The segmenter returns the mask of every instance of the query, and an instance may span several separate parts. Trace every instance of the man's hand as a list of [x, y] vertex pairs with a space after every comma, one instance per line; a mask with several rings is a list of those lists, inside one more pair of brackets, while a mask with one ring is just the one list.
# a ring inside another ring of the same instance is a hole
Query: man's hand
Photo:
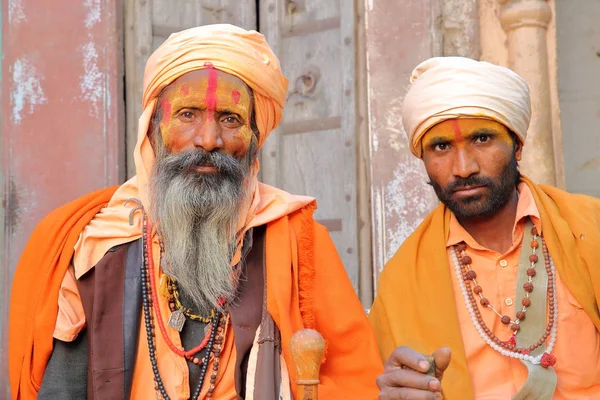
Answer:
[[439, 348], [432, 354], [434, 358], [436, 367], [435, 377], [426, 375], [430, 366], [423, 355], [407, 347], [397, 347], [385, 363], [384, 373], [377, 378], [377, 384], [380, 389], [379, 400], [397, 400], [442, 399], [441, 390], [441, 380], [444, 372], [450, 363], [451, 355], [451, 350], [446, 347]]

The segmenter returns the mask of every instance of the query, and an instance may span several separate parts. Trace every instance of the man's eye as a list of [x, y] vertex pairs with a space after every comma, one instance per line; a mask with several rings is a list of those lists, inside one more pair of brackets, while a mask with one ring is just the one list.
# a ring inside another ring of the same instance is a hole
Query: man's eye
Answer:
[[484, 143], [488, 141], [489, 141], [490, 137], [489, 135], [479, 135], [478, 137], [477, 135], [476, 141], [480, 143]]
[[234, 115], [229, 115], [221, 118], [221, 121], [226, 127], [231, 128], [236, 128], [240, 126], [242, 124], [239, 118]]
[[442, 151], [448, 149], [449, 146], [448, 143], [439, 143], [435, 145], [434, 145], [433, 149], [438, 151]]
[[190, 119], [194, 117], [194, 115], [193, 113], [189, 111], [186, 111], [181, 114], [181, 116], [185, 119]]

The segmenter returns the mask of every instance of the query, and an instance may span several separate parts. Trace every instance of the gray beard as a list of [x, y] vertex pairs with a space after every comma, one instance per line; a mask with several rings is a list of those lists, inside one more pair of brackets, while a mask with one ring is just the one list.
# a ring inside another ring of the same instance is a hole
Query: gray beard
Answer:
[[[176, 281], [179, 288], [193, 304], [193, 308], [202, 315], [208, 315], [213, 308], [222, 311], [220, 301], [232, 302], [236, 295], [236, 283], [233, 278], [231, 260], [236, 248], [236, 231], [241, 208], [245, 203], [246, 191], [244, 181], [248, 174], [250, 162], [245, 159], [241, 161], [221, 153], [209, 153], [202, 150], [188, 151], [176, 154], [169, 154], [162, 148], [158, 152], [154, 170], [150, 180], [150, 216], [156, 225], [164, 246], [161, 264], [163, 271]], [[217, 167], [218, 173], [200, 173], [193, 171], [192, 167], [208, 164]]]

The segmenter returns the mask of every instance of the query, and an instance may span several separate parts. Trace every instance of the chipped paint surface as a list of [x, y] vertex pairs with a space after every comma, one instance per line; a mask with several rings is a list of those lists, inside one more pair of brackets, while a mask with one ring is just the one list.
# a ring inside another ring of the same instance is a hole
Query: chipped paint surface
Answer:
[[99, 117], [100, 106], [103, 99], [105, 91], [104, 78], [104, 73], [100, 71], [98, 64], [98, 54], [95, 42], [91, 41], [82, 46], [83, 66], [84, 72], [80, 79], [81, 99], [91, 102], [90, 108], [89, 112], [90, 116]]
[[[58, 207], [91, 191], [123, 182], [125, 154], [123, 132], [123, 86], [122, 44], [119, 30], [122, 24], [122, 0], [84, 0], [63, 2], [54, 0], [5, 0], [2, 9], [2, 80], [2, 119], [0, 186], [4, 189], [0, 218], [2, 225], [0, 257], [3, 261], [0, 279], [0, 354], [8, 354], [7, 325], [11, 282], [19, 259], [33, 230], [42, 218]], [[0, 399], [8, 399], [8, 369], [6, 357], [0, 357]]]
[[[373, 239], [373, 273], [376, 279], [387, 261], [391, 258], [406, 239], [437, 204], [435, 193], [427, 184], [427, 176], [420, 160], [411, 155], [402, 124], [402, 103], [409, 84], [409, 78], [414, 67], [424, 60], [434, 55], [435, 49], [441, 48], [441, 32], [436, 31], [438, 24], [434, 24], [435, 10], [440, 5], [434, 0], [413, 1], [409, 0], [367, 0], [365, 20], [378, 22], [368, 24], [366, 34], [367, 78], [369, 101], [370, 148]], [[401, 14], [388, 12], [391, 8], [404, 10]]]
[[84, 5], [88, 11], [84, 23], [86, 28], [90, 29], [91, 28], [100, 21], [101, 17], [101, 5], [100, 0], [84, 0]]
[[26, 58], [22, 58], [15, 60], [12, 66], [12, 86], [10, 95], [12, 108], [12, 119], [16, 125], [20, 124], [23, 117], [23, 113], [32, 114], [38, 105], [47, 103], [47, 99], [42, 86], [43, 76], [34, 64]]
[[425, 175], [421, 160], [413, 158], [395, 168], [392, 179], [383, 187], [379, 188], [384, 204], [384, 212], [386, 222], [384, 247], [385, 261], [389, 260], [408, 236], [415, 230], [425, 216], [430, 212], [437, 201], [434, 191], [425, 182]]
[[399, 151], [408, 148], [402, 123], [402, 112], [403, 98], [392, 98], [386, 109], [385, 125], [387, 130], [387, 140], [390, 148], [395, 151]]
[[15, 24], [20, 23], [26, 21], [26, 18], [23, 5], [22, 0], [8, 0], [8, 16], [10, 24]]

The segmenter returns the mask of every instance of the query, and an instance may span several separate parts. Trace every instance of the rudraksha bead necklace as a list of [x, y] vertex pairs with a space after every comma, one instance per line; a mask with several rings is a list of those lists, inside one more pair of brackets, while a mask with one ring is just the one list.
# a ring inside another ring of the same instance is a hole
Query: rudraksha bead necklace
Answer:
[[[527, 360], [535, 364], [540, 364], [545, 367], [554, 365], [556, 359], [551, 353], [556, 339], [557, 307], [555, 275], [555, 269], [550, 257], [546, 244], [542, 237], [538, 235], [537, 229], [533, 226], [532, 231], [533, 239], [530, 245], [532, 252], [529, 258], [530, 266], [527, 271], [528, 280], [522, 285], [526, 295], [522, 300], [522, 309], [516, 313], [514, 321], [509, 316], [500, 314], [483, 294], [483, 290], [476, 280], [477, 274], [471, 267], [472, 259], [466, 253], [466, 244], [462, 242], [455, 246], [451, 252], [462, 293], [473, 322], [476, 328], [486, 343], [502, 354], [512, 357]], [[516, 347], [516, 335], [520, 328], [519, 324], [526, 316], [527, 308], [531, 305], [530, 294], [534, 290], [533, 279], [537, 272], [535, 268], [538, 261], [537, 251], [539, 247], [538, 237], [542, 243], [545, 261], [545, 267], [548, 278], [548, 287], [547, 291], [549, 307], [549, 313], [548, 322], [544, 334], [537, 342], [526, 348]], [[474, 294], [479, 296], [479, 304], [491, 310], [500, 318], [501, 322], [509, 327], [513, 332], [509, 341], [502, 341], [488, 328], [481, 316]], [[550, 335], [550, 341], [545, 353], [535, 357], [528, 355], [534, 350], [544, 344]]]

